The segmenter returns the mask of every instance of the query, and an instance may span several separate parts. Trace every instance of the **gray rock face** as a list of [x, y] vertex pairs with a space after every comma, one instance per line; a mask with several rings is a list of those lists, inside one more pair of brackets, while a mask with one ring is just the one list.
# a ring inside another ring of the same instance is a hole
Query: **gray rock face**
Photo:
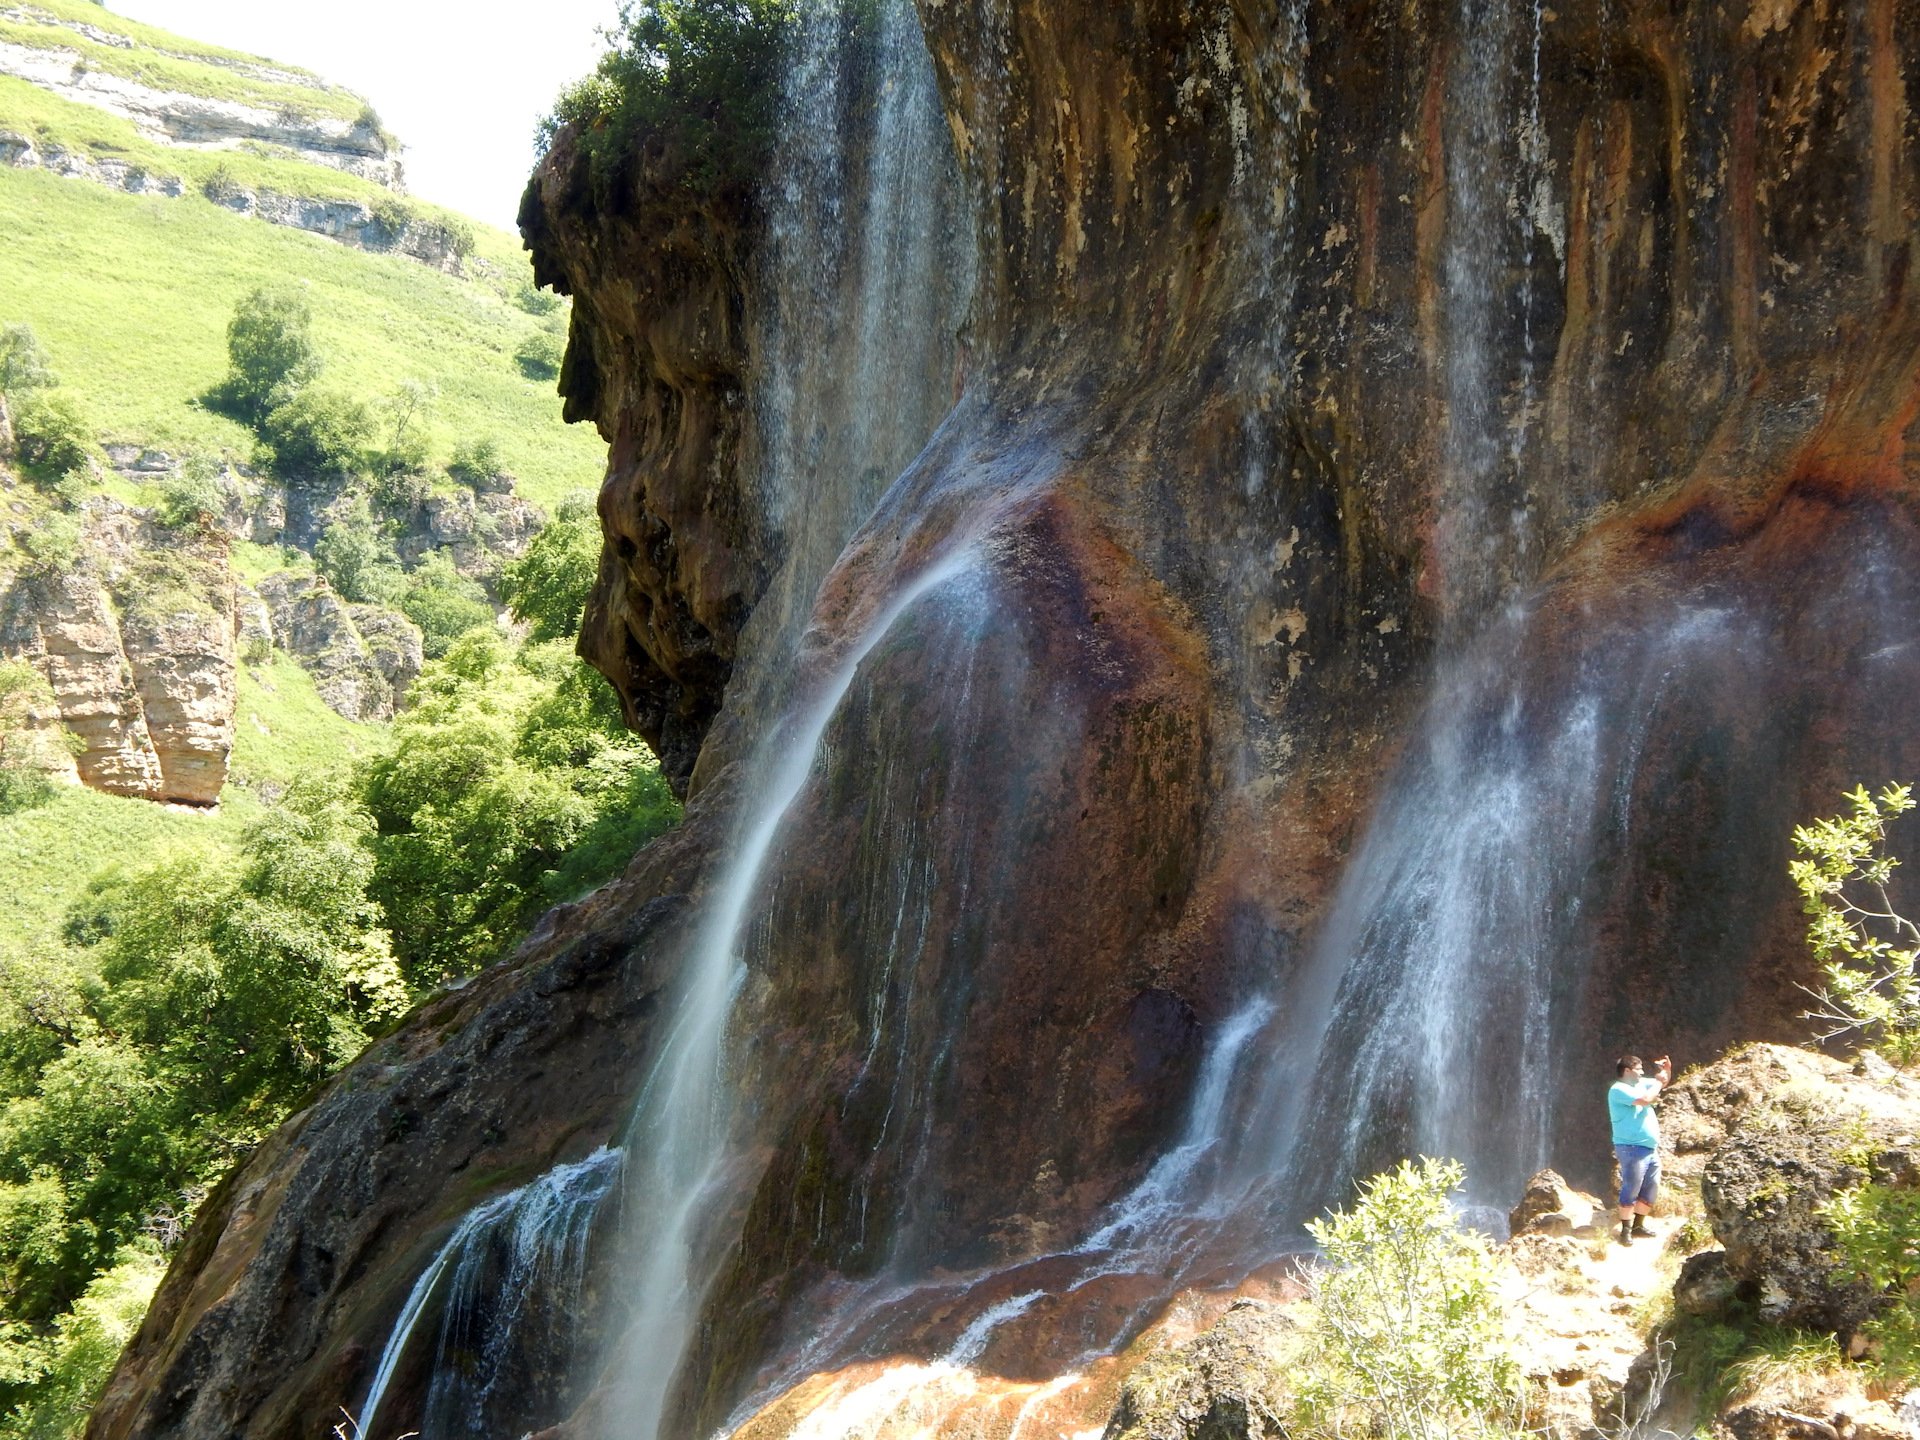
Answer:
[[366, 722], [391, 719], [421, 663], [421, 634], [405, 617], [375, 606], [350, 604], [337, 596], [322, 577], [282, 572], [264, 578], [258, 592], [268, 610], [274, 642], [298, 659], [314, 678], [318, 692], [328, 706], [347, 719]]
[[473, 577], [488, 575], [501, 560], [518, 558], [546, 520], [544, 511], [511, 493], [508, 479], [508, 490], [490, 489], [478, 493], [463, 489], [452, 493], [428, 495], [409, 517], [397, 546], [404, 561], [411, 566], [432, 550], [446, 549], [460, 573]]
[[286, 147], [304, 160], [351, 173], [397, 190], [402, 187], [401, 165], [377, 127], [365, 121], [271, 110], [239, 102], [158, 89], [135, 80], [88, 67], [80, 50], [0, 42], [0, 73], [16, 77], [69, 101], [93, 106], [128, 120], [150, 139], [196, 149], [231, 148], [248, 141]]

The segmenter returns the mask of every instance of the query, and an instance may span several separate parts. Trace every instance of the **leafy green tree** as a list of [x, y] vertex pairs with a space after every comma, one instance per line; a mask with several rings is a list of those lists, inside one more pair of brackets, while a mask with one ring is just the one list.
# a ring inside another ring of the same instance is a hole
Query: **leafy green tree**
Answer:
[[[400, 1014], [407, 996], [367, 887], [373, 868], [367, 818], [338, 781], [302, 783], [248, 829], [239, 866], [213, 858], [173, 860], [101, 885], [74, 931], [87, 945], [53, 965], [8, 959], [0, 969], [0, 1265], [0, 1320], [29, 1331], [0, 1346], [0, 1370], [23, 1368], [27, 1338], [46, 1339], [48, 1324], [141, 1235], [147, 1219], [211, 1180], [280, 1121], [298, 1095], [364, 1045], [369, 1029]], [[0, 1375], [0, 1404], [11, 1401]]]
[[351, 601], [386, 603], [403, 590], [405, 582], [394, 549], [384, 536], [365, 495], [354, 495], [338, 508], [314, 548], [316, 566], [338, 594]]
[[0, 1423], [0, 1436], [7, 1440], [66, 1440], [81, 1433], [87, 1418], [125, 1344], [132, 1338], [166, 1270], [165, 1258], [153, 1242], [136, 1241], [117, 1255], [111, 1267], [94, 1277], [72, 1309], [58, 1317], [52, 1336], [34, 1347], [38, 1380], [31, 1397]]
[[514, 618], [528, 625], [530, 641], [538, 642], [575, 638], [579, 633], [587, 601], [598, 574], [603, 539], [591, 498], [583, 495], [563, 500], [552, 520], [533, 537], [522, 557], [504, 567], [501, 584], [502, 596]]
[[1523, 1395], [1520, 1374], [1506, 1342], [1490, 1257], [1483, 1241], [1458, 1227], [1448, 1201], [1465, 1179], [1458, 1163], [1422, 1158], [1363, 1182], [1357, 1204], [1307, 1226], [1330, 1266], [1316, 1281], [1308, 1339], [1297, 1384], [1303, 1437], [1374, 1436], [1386, 1440], [1442, 1440], [1519, 1435]]
[[282, 476], [301, 474], [344, 477], [364, 469], [374, 430], [373, 417], [365, 404], [344, 393], [309, 385], [275, 401], [260, 424], [260, 436], [271, 466]]
[[479, 583], [459, 574], [450, 557], [438, 550], [425, 556], [413, 572], [399, 602], [400, 610], [422, 630], [424, 653], [429, 659], [443, 657], [459, 638], [474, 631], [495, 629], [495, 614]]
[[14, 401], [24, 400], [33, 391], [56, 386], [59, 382], [33, 328], [26, 324], [9, 324], [0, 328], [0, 394]]
[[264, 286], [255, 289], [239, 302], [228, 328], [227, 341], [230, 370], [224, 393], [233, 410], [243, 419], [258, 424], [286, 395], [305, 386], [319, 371], [322, 362], [312, 337], [311, 303], [301, 290], [284, 286]]
[[1888, 784], [1877, 797], [1862, 785], [1846, 796], [1851, 811], [1795, 828], [1792, 842], [1801, 858], [1790, 863], [1790, 875], [1802, 896], [1809, 919], [1808, 938], [1815, 958], [1821, 962], [1825, 980], [1807, 1017], [1822, 1026], [1822, 1041], [1857, 1032], [1878, 1044], [1903, 1065], [1920, 1058], [1920, 980], [1915, 973], [1920, 957], [1920, 928], [1896, 910], [1889, 888], [1899, 861], [1887, 852], [1887, 822], [1915, 807], [1910, 786]]
[[523, 376], [533, 381], [550, 380], [559, 375], [564, 351], [564, 341], [558, 336], [543, 330], [528, 335], [515, 350], [515, 361]]
[[402, 381], [380, 406], [384, 437], [380, 468], [386, 475], [425, 468], [429, 450], [427, 424], [439, 391], [427, 382], [409, 379]]
[[545, 907], [607, 877], [678, 816], [654, 763], [621, 727], [610, 694], [590, 689], [584, 667], [558, 645], [515, 651], [491, 629], [460, 639], [414, 683], [409, 710], [395, 722], [393, 747], [366, 766], [361, 788], [378, 827], [373, 894], [382, 905], [398, 953], [415, 983], [429, 983], [470, 969], [501, 951]]

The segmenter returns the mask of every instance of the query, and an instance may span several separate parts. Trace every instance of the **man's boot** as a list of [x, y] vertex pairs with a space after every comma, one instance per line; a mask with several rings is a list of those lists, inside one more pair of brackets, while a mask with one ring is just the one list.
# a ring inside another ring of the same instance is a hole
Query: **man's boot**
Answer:
[[1629, 1246], [1632, 1242], [1632, 1231], [1628, 1221], [1622, 1220], [1618, 1226], [1617, 1237], [1620, 1244]]
[[1653, 1233], [1647, 1225], [1645, 1215], [1636, 1214], [1632, 1222], [1630, 1234], [1635, 1237], [1651, 1237]]

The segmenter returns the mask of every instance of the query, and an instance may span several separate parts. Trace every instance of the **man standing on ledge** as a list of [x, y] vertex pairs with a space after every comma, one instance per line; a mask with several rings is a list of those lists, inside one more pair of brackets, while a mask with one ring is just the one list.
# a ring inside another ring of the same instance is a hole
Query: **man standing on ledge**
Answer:
[[1657, 1197], [1659, 1128], [1654, 1103], [1671, 1079], [1671, 1061], [1665, 1056], [1655, 1059], [1656, 1076], [1643, 1078], [1640, 1057], [1624, 1054], [1616, 1063], [1617, 1079], [1608, 1092], [1612, 1137], [1620, 1174], [1618, 1240], [1628, 1246], [1635, 1235], [1646, 1236], [1650, 1234], [1645, 1222]]

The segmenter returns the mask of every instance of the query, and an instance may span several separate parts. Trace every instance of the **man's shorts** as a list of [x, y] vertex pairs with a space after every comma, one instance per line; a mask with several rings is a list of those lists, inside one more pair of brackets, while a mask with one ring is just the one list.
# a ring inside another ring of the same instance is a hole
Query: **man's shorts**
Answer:
[[1656, 1149], [1644, 1146], [1615, 1144], [1614, 1149], [1620, 1172], [1619, 1205], [1623, 1208], [1642, 1203], [1652, 1206], [1657, 1198], [1660, 1170]]

